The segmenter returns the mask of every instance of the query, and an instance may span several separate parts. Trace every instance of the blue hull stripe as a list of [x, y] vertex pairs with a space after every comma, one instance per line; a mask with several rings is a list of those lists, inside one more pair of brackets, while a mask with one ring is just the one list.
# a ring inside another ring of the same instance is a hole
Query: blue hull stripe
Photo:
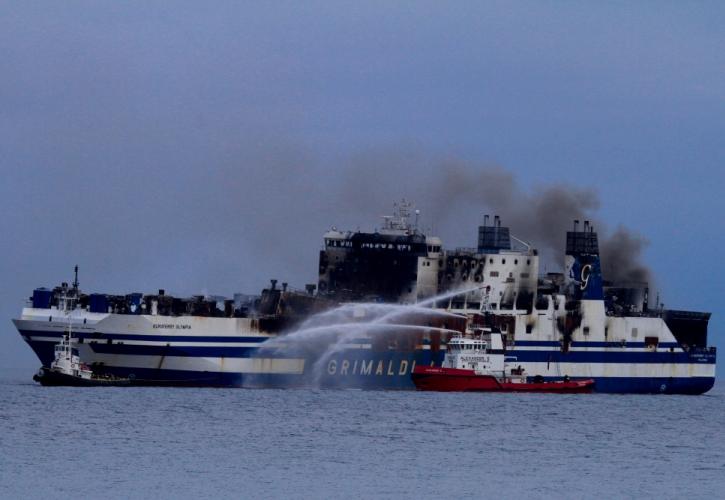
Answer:
[[[205, 342], [258, 343], [267, 341], [270, 337], [262, 336], [255, 336], [251, 337], [239, 336], [234, 337], [228, 336], [191, 336], [169, 335], [158, 335], [103, 333], [91, 333], [79, 331], [73, 331], [73, 338], [88, 340], [131, 340], [148, 341], [171, 342]], [[38, 331], [20, 330], [21, 335], [26, 336], [33, 336], [56, 337], [60, 339], [64, 333], [57, 331]]]
[[208, 357], [248, 358], [259, 352], [259, 348], [243, 347], [231, 347], [177, 346], [133, 345], [97, 343], [90, 342], [88, 345], [95, 353], [110, 354], [133, 355], [164, 356]]
[[644, 364], [649, 363], [696, 364], [714, 364], [716, 359], [715, 353], [664, 352], [647, 352], [637, 351], [633, 352], [619, 351], [572, 351], [565, 353], [558, 351], [534, 351], [518, 349], [505, 352], [507, 356], [522, 362], [559, 363], [623, 363]]
[[[646, 347], [645, 342], [624, 342], [626, 343], [611, 341], [607, 342], [593, 341], [573, 341], [571, 344], [572, 347], [589, 348], [619, 348], [623, 347], [632, 348], [642, 348]], [[549, 347], [560, 348], [562, 344], [558, 341], [534, 341], [520, 340], [516, 339], [515, 345], [521, 347]], [[681, 346], [676, 342], [660, 342], [657, 347], [664, 348], [677, 348]]]
[[[521, 362], [558, 363], [631, 363], [635, 364], [658, 363], [687, 364], [716, 364], [716, 351], [707, 352], [695, 351], [686, 352], [680, 351], [671, 352], [641, 351], [629, 352], [621, 350], [605, 351], [571, 351], [563, 354], [560, 350], [526, 350], [518, 348], [507, 352], [507, 356]], [[117, 343], [107, 343], [106, 340], [91, 341], [86, 342], [94, 352], [108, 354], [162, 356], [212, 357], [246, 358], [254, 356], [263, 347], [187, 346], [140, 345]], [[30, 341], [31, 345], [44, 363], [49, 355], [48, 364], [53, 358], [52, 342]], [[297, 350], [292, 349], [270, 350], [265, 356], [275, 357], [275, 355], [286, 357], [297, 356], [311, 356], [315, 354], [302, 348]], [[412, 354], [413, 350], [408, 352], [400, 351], [404, 355]], [[362, 352], [370, 353], [376, 351], [364, 350]], [[39, 354], [39, 349], [43, 352], [43, 356]]]
[[[507, 352], [507, 356], [523, 362], [602, 363], [631, 363], [636, 364], [659, 363], [686, 364], [715, 364], [715, 354], [690, 355], [686, 352], [638, 352], [574, 351], [565, 354], [559, 351], [533, 351], [516, 350]], [[148, 355], [245, 358], [254, 356], [260, 349], [251, 347], [159, 346], [89, 343], [90, 347], [96, 352], [109, 354]], [[272, 349], [265, 356], [273, 357], [278, 356], [288, 357], [293, 356], [314, 355], [314, 353], [282, 349], [277, 351]], [[368, 353], [376, 351], [363, 350]]]
[[[262, 336], [197, 336], [132, 334], [110, 333], [91, 333], [79, 331], [74, 333], [75, 338], [103, 340], [109, 339], [172, 342], [241, 342], [250, 343], [255, 342], [259, 343], [267, 341], [270, 337]], [[581, 348], [643, 348], [647, 346], [644, 342], [628, 342], [624, 343], [618, 342], [573, 341], [571, 346]], [[550, 347], [558, 349], [562, 346], [560, 341], [538, 341], [516, 340], [515, 345], [519, 347]], [[61, 337], [62, 333], [58, 331], [37, 331], [21, 330], [20, 333], [25, 336], [36, 336]], [[663, 348], [679, 348], [679, 344], [675, 342], [661, 342], [658, 347]], [[369, 342], [370, 339], [360, 339], [350, 341], [360, 343]]]

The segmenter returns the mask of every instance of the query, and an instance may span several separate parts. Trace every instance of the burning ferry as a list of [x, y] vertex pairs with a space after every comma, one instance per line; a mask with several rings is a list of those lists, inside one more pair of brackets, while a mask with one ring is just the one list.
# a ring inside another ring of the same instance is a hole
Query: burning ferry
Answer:
[[710, 313], [649, 308], [647, 285], [608, 283], [602, 275], [597, 234], [588, 220], [566, 232], [565, 272], [540, 275], [538, 250], [513, 236], [498, 217], [484, 217], [475, 248], [446, 250], [439, 238], [422, 234], [405, 203], [374, 232], [328, 230], [319, 258], [319, 280], [302, 291], [274, 282], [257, 296], [177, 298], [164, 293], [116, 295], [81, 292], [78, 281], [51, 289], [38, 288], [14, 324], [46, 368], [53, 362], [54, 348], [70, 330], [80, 359], [98, 376], [123, 377], [141, 384], [252, 387], [283, 387], [302, 386], [415, 389], [411, 375], [417, 366], [442, 366], [450, 339], [483, 332], [500, 337], [505, 360], [542, 381], [593, 380], [595, 392], [702, 394], [714, 385], [716, 350], [706, 344]]

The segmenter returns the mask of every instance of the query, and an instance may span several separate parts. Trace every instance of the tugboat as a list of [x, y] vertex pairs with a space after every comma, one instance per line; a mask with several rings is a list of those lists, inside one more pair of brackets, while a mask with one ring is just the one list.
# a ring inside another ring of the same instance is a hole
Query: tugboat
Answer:
[[90, 367], [81, 361], [77, 349], [73, 348], [73, 344], [70, 328], [63, 337], [61, 342], [54, 347], [55, 357], [49, 368], [43, 367], [33, 376], [33, 380], [45, 386], [109, 386], [130, 385], [131, 380], [117, 377], [99, 375], [93, 372]]
[[75, 297], [65, 294], [61, 299], [62, 310], [68, 315], [68, 328], [64, 333], [60, 342], [54, 348], [54, 359], [49, 368], [43, 367], [33, 376], [33, 380], [45, 386], [113, 386], [130, 385], [132, 380], [108, 375], [97, 374], [86, 364], [82, 362], [77, 349], [73, 347], [73, 341], [70, 314], [74, 307]]
[[533, 392], [556, 393], [591, 393], [594, 387], [594, 379], [572, 380], [566, 376], [561, 380], [546, 381], [541, 377], [529, 377], [521, 366], [514, 366], [506, 361], [501, 333], [482, 332], [478, 338], [454, 337], [448, 342], [446, 355], [442, 367], [424, 366], [417, 366], [412, 373], [412, 379], [417, 389], [425, 391], [472, 392]]

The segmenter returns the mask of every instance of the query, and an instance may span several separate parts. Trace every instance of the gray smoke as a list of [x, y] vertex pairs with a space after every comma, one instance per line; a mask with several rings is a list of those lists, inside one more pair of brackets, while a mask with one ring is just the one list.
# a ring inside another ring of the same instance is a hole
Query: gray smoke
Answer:
[[380, 224], [380, 216], [391, 213], [393, 203], [403, 198], [413, 201], [421, 211], [421, 224], [426, 233], [441, 236], [447, 248], [476, 246], [478, 227], [485, 213], [500, 215], [513, 234], [540, 250], [544, 269], [554, 271], [562, 268], [566, 232], [574, 219], [592, 219], [600, 236], [605, 279], [621, 281], [641, 281], [650, 274], [639, 260], [646, 241], [621, 227], [609, 237], [604, 225], [594, 217], [601, 203], [595, 190], [561, 184], [523, 187], [511, 172], [499, 167], [455, 160], [445, 160], [399, 150], [361, 154], [353, 157], [321, 159], [300, 148], [248, 144], [232, 147], [222, 157], [212, 159], [216, 167], [201, 177], [193, 179], [195, 188], [186, 194], [178, 215], [166, 208], [161, 214], [169, 234], [164, 240], [168, 250], [163, 253], [164, 263], [154, 262], [152, 268], [176, 266], [189, 270], [179, 284], [192, 280], [232, 290], [240, 288], [253, 290], [271, 277], [299, 286], [316, 280], [316, 264], [323, 233], [332, 226], [345, 230], [371, 230]]
[[634, 233], [620, 225], [615, 232], [601, 242], [602, 264], [602, 272], [607, 279], [617, 283], [636, 282], [651, 282], [652, 274], [649, 268], [640, 261], [641, 253], [648, 244], [647, 240], [642, 236]]
[[641, 260], [647, 240], [620, 225], [612, 234], [595, 215], [601, 204], [595, 189], [559, 184], [537, 186], [527, 189], [521, 186], [511, 172], [497, 166], [481, 166], [466, 162], [449, 160], [440, 162], [422, 159], [414, 155], [399, 155], [359, 158], [347, 172], [340, 202], [346, 211], [354, 210], [372, 217], [371, 208], [379, 215], [382, 208], [391, 206], [392, 201], [404, 197], [414, 200], [423, 211], [423, 220], [433, 222], [433, 233], [442, 236], [447, 246], [475, 246], [476, 227], [482, 222], [483, 214], [500, 215], [504, 224], [510, 227], [513, 234], [541, 250], [544, 267], [562, 268], [566, 231], [572, 229], [574, 219], [592, 221], [599, 236], [604, 278], [615, 283], [649, 281], [652, 273]]
[[435, 209], [453, 211], [456, 204], [451, 204], [452, 197], [459, 197], [473, 205], [478, 203], [480, 207], [494, 212], [502, 217], [513, 233], [545, 251], [544, 261], [562, 263], [559, 256], [563, 256], [566, 230], [572, 230], [573, 220], [590, 220], [599, 234], [604, 278], [615, 283], [649, 281], [652, 272], [641, 262], [642, 252], [648, 243], [646, 239], [620, 225], [615, 232], [610, 234], [604, 223], [597, 219], [595, 212], [601, 206], [596, 190], [559, 184], [535, 187], [528, 192], [517, 184], [513, 174], [498, 168], [486, 168], [478, 169], [464, 165], [453, 165], [441, 169], [443, 178]]
[[467, 205], [469, 210], [477, 209], [478, 218], [472, 223], [478, 222], [483, 212], [502, 216], [504, 221], [518, 237], [530, 242], [536, 247], [554, 251], [558, 254], [562, 254], [565, 231], [571, 227], [574, 219], [592, 218], [592, 212], [599, 208], [599, 198], [593, 190], [568, 187], [563, 185], [542, 186], [527, 192], [518, 185], [513, 174], [498, 167], [478, 168], [462, 164], [448, 164], [440, 168], [441, 180], [435, 184], [441, 187], [436, 194], [436, 204], [431, 208], [446, 214], [449, 219], [454, 215], [457, 205]]

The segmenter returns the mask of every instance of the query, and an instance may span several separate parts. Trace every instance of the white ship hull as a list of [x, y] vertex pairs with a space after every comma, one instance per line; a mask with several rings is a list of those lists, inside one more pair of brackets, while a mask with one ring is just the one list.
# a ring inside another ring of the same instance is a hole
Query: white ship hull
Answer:
[[[259, 331], [254, 320], [245, 318], [171, 317], [92, 313], [76, 309], [69, 316], [57, 310], [25, 308], [20, 319], [14, 321], [18, 330], [46, 366], [51, 362], [53, 350], [70, 321], [81, 357], [85, 363], [114, 375], [133, 378], [139, 381], [153, 380], [174, 385], [245, 386], [267, 385], [288, 386], [319, 384], [325, 386], [414, 389], [410, 375], [416, 364], [441, 364], [445, 348], [424, 343], [409, 351], [396, 350], [376, 351], [369, 342], [351, 345], [320, 360], [320, 354], [260, 349], [273, 335]], [[682, 350], [660, 318], [636, 318], [641, 332], [658, 329], [658, 346], [646, 346], [641, 339], [624, 336], [625, 328], [612, 329], [611, 335], [617, 340], [598, 338], [591, 327], [585, 339], [582, 331], [576, 332], [567, 352], [562, 352], [560, 340], [555, 340], [554, 321], [540, 320], [540, 326], [529, 333], [517, 333], [506, 353], [509, 361], [519, 364], [530, 374], [554, 380], [567, 376], [574, 379], [594, 379], [596, 392], [660, 392], [703, 393], [713, 386], [715, 374], [715, 352], [708, 350]], [[516, 320], [524, 324], [532, 318], [522, 313]], [[597, 304], [592, 304], [589, 316], [596, 317]]]

